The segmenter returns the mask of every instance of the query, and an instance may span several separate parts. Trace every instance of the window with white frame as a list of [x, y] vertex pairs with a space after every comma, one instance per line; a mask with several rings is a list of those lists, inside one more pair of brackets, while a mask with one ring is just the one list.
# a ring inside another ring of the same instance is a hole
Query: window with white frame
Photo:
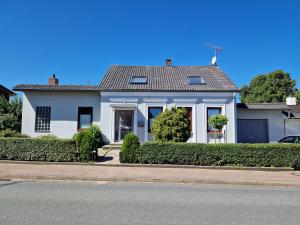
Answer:
[[221, 114], [222, 110], [222, 108], [220, 107], [208, 107], [207, 110], [207, 132], [209, 133], [218, 131], [214, 129], [209, 125], [209, 123], [208, 122], [210, 117], [214, 115], [218, 115]]
[[51, 111], [51, 107], [47, 106], [37, 106], [36, 109], [35, 129], [35, 131], [42, 132], [48, 132], [50, 131], [50, 127]]

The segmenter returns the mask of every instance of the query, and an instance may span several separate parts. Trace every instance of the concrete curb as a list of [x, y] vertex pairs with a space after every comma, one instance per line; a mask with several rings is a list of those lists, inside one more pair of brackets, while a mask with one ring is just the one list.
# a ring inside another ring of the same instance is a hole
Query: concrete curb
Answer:
[[300, 183], [294, 183], [272, 182], [250, 182], [246, 181], [242, 182], [232, 181], [207, 180], [195, 179], [152, 179], [142, 178], [136, 179], [126, 178], [114, 179], [105, 178], [107, 179], [95, 178], [87, 178], [79, 179], [75, 177], [64, 177], [60, 178], [56, 177], [55, 178], [40, 176], [19, 176], [15, 177], [1, 176], [0, 181], [10, 181], [14, 180], [33, 181], [77, 181], [84, 182], [82, 181], [93, 182], [113, 182], [136, 183], [163, 183], [186, 184], [208, 184], [237, 185], [260, 186], [269, 186], [292, 187], [300, 187]]
[[95, 162], [86, 163], [82, 162], [55, 162], [33, 161], [25, 161], [5, 160], [0, 160], [0, 163], [17, 164], [41, 165], [71, 165], [92, 166], [117, 167], [131, 167], [152, 168], [170, 168], [203, 169], [208, 169], [229, 170], [236, 170], [257, 171], [271, 171], [275, 172], [290, 171], [294, 171], [294, 169], [292, 168], [274, 167], [245, 167], [223, 166], [207, 166], [187, 165], [183, 165], [161, 164], [131, 164], [127, 163], [115, 164], [103, 164]]

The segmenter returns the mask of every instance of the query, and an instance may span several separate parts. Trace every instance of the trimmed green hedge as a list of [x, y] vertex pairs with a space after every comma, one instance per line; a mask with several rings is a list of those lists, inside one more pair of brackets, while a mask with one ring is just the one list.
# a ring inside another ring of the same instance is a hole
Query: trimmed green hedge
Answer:
[[292, 167], [296, 169], [300, 169], [300, 144], [210, 144], [188, 143], [165, 143], [149, 142], [142, 145], [134, 151], [128, 152], [132, 155], [124, 157], [124, 159], [131, 159], [124, 162], [129, 163], [158, 164], [168, 164], [191, 165], [214, 166], [238, 166], [261, 167]]
[[55, 161], [59, 162], [66, 161], [79, 161], [79, 154], [76, 148], [75, 142], [71, 140], [67, 140], [51, 138], [0, 138], [0, 159], [10, 160], [41, 161]]

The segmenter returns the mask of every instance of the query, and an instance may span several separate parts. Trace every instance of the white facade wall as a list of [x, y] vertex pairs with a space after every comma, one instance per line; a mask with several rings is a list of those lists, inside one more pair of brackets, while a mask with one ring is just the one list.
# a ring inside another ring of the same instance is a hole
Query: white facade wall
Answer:
[[[23, 95], [23, 102], [22, 125], [22, 133], [35, 137], [48, 134], [52, 134], [57, 136], [61, 138], [71, 138], [77, 131], [78, 107], [93, 107], [93, 123], [99, 125], [100, 125], [100, 93], [94, 92], [67, 92], [63, 91], [55, 92], [32, 92], [26, 91]], [[51, 106], [51, 112], [50, 133], [40, 132], [35, 132], [35, 110], [37, 106]]]
[[[161, 106], [164, 108], [170, 108], [176, 106], [184, 106], [193, 108], [192, 115], [193, 119], [192, 130], [192, 136], [189, 141], [192, 142], [206, 143], [210, 141], [207, 136], [207, 113], [206, 111], [208, 107], [222, 107], [222, 112], [228, 119], [228, 123], [225, 128], [226, 134], [226, 141], [229, 143], [236, 143], [236, 108], [235, 93], [192, 93], [176, 92], [172, 93], [166, 92], [119, 92], [105, 92], [101, 94], [101, 127], [106, 141], [114, 142], [114, 110], [119, 109], [134, 109], [134, 131], [139, 137], [141, 142], [152, 140], [151, 134], [148, 133], [148, 107], [154, 107]], [[143, 123], [144, 127], [138, 127], [137, 123]]]
[[284, 120], [285, 116], [282, 114], [282, 110], [263, 110], [243, 109], [237, 109], [237, 119], [267, 119], [268, 121], [268, 125], [269, 141], [271, 142], [275, 142], [284, 137]]

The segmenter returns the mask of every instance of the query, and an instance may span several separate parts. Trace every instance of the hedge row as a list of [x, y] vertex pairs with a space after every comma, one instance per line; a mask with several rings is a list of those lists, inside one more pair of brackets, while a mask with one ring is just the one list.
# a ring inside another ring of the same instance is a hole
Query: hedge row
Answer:
[[55, 161], [59, 162], [66, 161], [77, 161], [80, 159], [80, 155], [76, 149], [75, 141], [70, 140], [66, 140], [51, 138], [0, 138], [0, 159], [14, 160], [43, 161]]
[[198, 165], [207, 166], [238, 166], [261, 167], [292, 167], [296, 169], [300, 169], [300, 144], [210, 144], [188, 143], [164, 143], [148, 142], [135, 149], [135, 151], [124, 152], [131, 155], [122, 156], [126, 163], [160, 164]]

